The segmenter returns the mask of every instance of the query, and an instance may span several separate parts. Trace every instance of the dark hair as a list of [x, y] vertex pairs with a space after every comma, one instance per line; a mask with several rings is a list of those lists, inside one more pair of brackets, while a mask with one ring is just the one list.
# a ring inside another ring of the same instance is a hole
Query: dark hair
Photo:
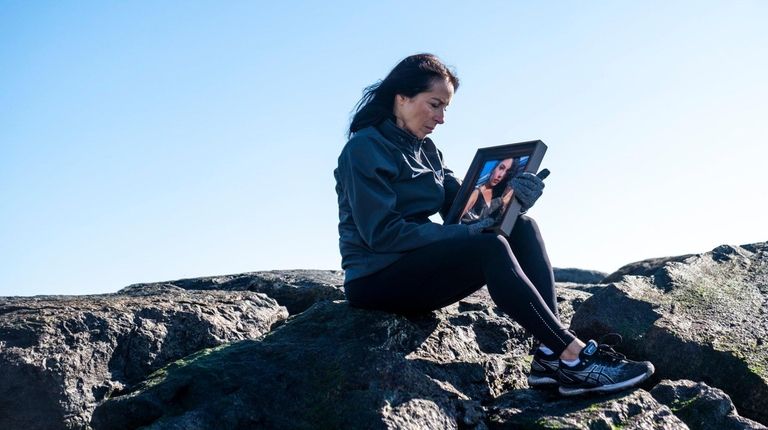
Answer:
[[458, 89], [459, 79], [436, 56], [426, 53], [409, 56], [398, 63], [383, 80], [365, 88], [362, 97], [355, 107], [353, 116], [348, 132], [348, 136], [357, 131], [368, 126], [379, 124], [388, 118], [393, 118], [394, 100], [396, 95], [403, 95], [407, 97], [413, 97], [420, 93], [430, 89], [435, 79], [446, 79], [453, 85], [454, 91]]

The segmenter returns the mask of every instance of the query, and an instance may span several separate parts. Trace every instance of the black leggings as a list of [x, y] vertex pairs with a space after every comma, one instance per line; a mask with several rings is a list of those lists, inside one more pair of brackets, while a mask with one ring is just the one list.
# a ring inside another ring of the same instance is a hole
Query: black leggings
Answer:
[[508, 239], [492, 234], [486, 234], [440, 241], [409, 252], [393, 264], [373, 274], [345, 283], [345, 295], [352, 306], [406, 314], [435, 310], [456, 302], [486, 285], [493, 300], [499, 308], [513, 318], [545, 345], [559, 355], [576, 337], [559, 321], [553, 272], [537, 225], [530, 217], [520, 215]]

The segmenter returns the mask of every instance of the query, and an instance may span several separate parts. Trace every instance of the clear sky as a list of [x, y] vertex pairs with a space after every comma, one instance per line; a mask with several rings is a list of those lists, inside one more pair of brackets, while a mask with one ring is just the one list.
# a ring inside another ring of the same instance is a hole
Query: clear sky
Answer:
[[706, 251], [720, 244], [741, 244], [768, 240], [766, 225], [768, 172], [768, 1], [411, 2], [407, 1], [368, 2], [0, 1], [0, 296], [110, 292], [132, 283], [263, 270], [300, 268], [339, 269], [333, 172], [352, 109], [364, 87], [381, 78], [404, 56], [432, 51], [453, 67], [462, 81], [442, 126], [432, 135], [450, 167], [463, 177], [477, 148], [541, 138], [550, 147], [542, 165], [552, 170], [544, 195], [530, 213], [539, 221], [554, 265], [612, 271], [626, 263], [646, 258]]

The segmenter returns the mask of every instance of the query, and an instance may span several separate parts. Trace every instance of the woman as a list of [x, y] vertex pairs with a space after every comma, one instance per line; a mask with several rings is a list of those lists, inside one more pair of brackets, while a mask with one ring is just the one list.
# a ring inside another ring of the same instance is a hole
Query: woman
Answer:
[[470, 195], [461, 216], [461, 222], [465, 224], [470, 224], [489, 217], [498, 220], [498, 216], [504, 213], [513, 196], [513, 190], [507, 181], [509, 173], [516, 171], [516, 167], [515, 159], [509, 158], [510, 159], [497, 160], [487, 175], [481, 176], [476, 187]]
[[[339, 210], [340, 249], [345, 276], [345, 294], [351, 306], [402, 313], [425, 312], [449, 305], [486, 285], [495, 304], [533, 334], [542, 343], [533, 356], [529, 385], [559, 384], [561, 394], [571, 395], [589, 392], [612, 392], [636, 385], [650, 376], [654, 370], [651, 363], [630, 361], [592, 340], [585, 344], [563, 325], [558, 317], [553, 273], [538, 227], [531, 218], [521, 215], [508, 239], [481, 231], [493, 223], [490, 218], [473, 224], [443, 225], [431, 222], [428, 217], [438, 211], [445, 216], [460, 186], [459, 181], [444, 164], [442, 154], [427, 136], [444, 120], [444, 114], [459, 83], [457, 77], [434, 55], [420, 54], [406, 57], [381, 81], [367, 88], [357, 107], [349, 129], [350, 139], [341, 152], [335, 173]], [[524, 209], [530, 208], [541, 193], [544, 184], [531, 173], [522, 173], [511, 180]]]

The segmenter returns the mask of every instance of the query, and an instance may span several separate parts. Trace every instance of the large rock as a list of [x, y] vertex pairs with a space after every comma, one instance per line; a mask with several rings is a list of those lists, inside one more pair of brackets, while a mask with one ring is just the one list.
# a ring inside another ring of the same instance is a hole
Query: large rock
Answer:
[[572, 328], [584, 337], [595, 337], [607, 332], [618, 332], [626, 337], [622, 350], [635, 357], [654, 361], [659, 378], [700, 381], [724, 390], [733, 400], [741, 414], [765, 424], [768, 420], [768, 293], [768, 242], [737, 247], [721, 246], [708, 253], [668, 261], [650, 277], [623, 276], [622, 280], [604, 288], [581, 305], [572, 319]]
[[676, 262], [682, 262], [691, 257], [695, 257], [695, 254], [686, 254], [687, 255], [651, 258], [627, 264], [621, 267], [616, 271], [604, 277], [599, 283], [611, 283], [619, 281], [625, 276], [629, 275], [634, 276], [652, 276], [659, 270], [664, 267], [667, 263]]
[[583, 284], [594, 284], [601, 283], [603, 279], [607, 276], [607, 273], [594, 270], [589, 270], [573, 268], [554, 268], [553, 270], [556, 283], [557, 282]]
[[203, 352], [171, 366], [156, 374], [131, 393], [108, 400], [95, 411], [93, 425], [96, 429], [128, 429], [146, 425], [148, 429], [193, 428], [197, 429], [230, 428], [310, 429], [321, 428], [395, 428], [430, 429], [485, 428], [482, 404], [508, 390], [525, 387], [532, 341], [516, 323], [499, 314], [481, 297], [472, 297], [446, 309], [421, 316], [406, 317], [380, 312], [355, 309], [342, 302], [322, 302], [290, 320], [259, 341], [245, 341]]
[[556, 287], [558, 308], [559, 312], [559, 318], [564, 325], [568, 326], [575, 312], [581, 304], [589, 298], [592, 294], [580, 288], [589, 285], [587, 284], [573, 284], [559, 283]]
[[[521, 327], [497, 310], [485, 289], [440, 311], [409, 317], [351, 308], [344, 302], [331, 301], [343, 297], [342, 271], [272, 271], [128, 286], [121, 294], [75, 298], [8, 299], [0, 303], [0, 360], [0, 416], [0, 428], [89, 428], [137, 428], [158, 429], [309, 428], [473, 429], [498, 428], [687, 428], [712, 428], [700, 423], [709, 408], [716, 409], [710, 419], [728, 428], [763, 428], [731, 411], [724, 388], [744, 415], [758, 420], [765, 396], [764, 353], [768, 244], [721, 248], [703, 255], [666, 258], [659, 268], [648, 263], [648, 276], [625, 276], [615, 284], [558, 282], [558, 302], [562, 319], [589, 337], [609, 331], [622, 332], [627, 340], [623, 349], [635, 358], [652, 358], [661, 377], [707, 382], [666, 381], [647, 393], [658, 379], [648, 381], [642, 388], [604, 397], [563, 399], [548, 391], [528, 390], [525, 380], [533, 341]], [[258, 298], [266, 302], [252, 309], [271, 309], [279, 315], [252, 332], [249, 323], [260, 318], [240, 316]], [[294, 316], [282, 323], [287, 314], [278, 304], [289, 307]], [[94, 404], [104, 397], [105, 401], [89, 416]], [[224, 320], [212, 323], [206, 318], [218, 316]], [[270, 294], [278, 303], [254, 291]]]
[[703, 383], [684, 380], [677, 381], [663, 380], [650, 391], [651, 395], [658, 401], [667, 406], [692, 429], [707, 430], [765, 430], [766, 427], [754, 421], [739, 416], [729, 396], [721, 390], [709, 386]]
[[[501, 428], [516, 428], [535, 414], [542, 429], [552, 422], [589, 423], [610, 427], [610, 423], [628, 428], [687, 428], [645, 391], [630, 391], [601, 401], [557, 398], [527, 389], [526, 378], [533, 341], [521, 327], [496, 310], [485, 288], [453, 305], [425, 315], [407, 317], [352, 308], [344, 302], [323, 302], [294, 317], [259, 341], [246, 341], [207, 350], [168, 366], [128, 393], [110, 399], [96, 409], [92, 423], [95, 429], [180, 429], [249, 428], [291, 429], [342, 428], [420, 429], [486, 429], [489, 423]], [[562, 317], [566, 320], [590, 294], [562, 287], [558, 291]], [[522, 416], [511, 411], [516, 408], [530, 410], [533, 415]]]
[[0, 429], [62, 429], [87, 428], [95, 404], [119, 389], [124, 389], [144, 379], [148, 374], [173, 361], [202, 349], [238, 340], [258, 338], [288, 316], [286, 309], [264, 295], [251, 292], [187, 291], [177, 287], [134, 287], [121, 294], [69, 297], [0, 298]]
[[273, 271], [251, 272], [238, 274], [186, 279], [146, 284], [137, 284], [127, 287], [128, 290], [135, 288], [144, 288], [148, 286], [171, 286], [193, 290], [210, 290], [251, 291], [263, 293], [275, 299], [281, 305], [286, 307], [291, 315], [302, 312], [318, 301], [327, 300], [339, 300], [344, 299], [343, 286], [344, 276], [343, 271], [333, 270], [277, 270]]

